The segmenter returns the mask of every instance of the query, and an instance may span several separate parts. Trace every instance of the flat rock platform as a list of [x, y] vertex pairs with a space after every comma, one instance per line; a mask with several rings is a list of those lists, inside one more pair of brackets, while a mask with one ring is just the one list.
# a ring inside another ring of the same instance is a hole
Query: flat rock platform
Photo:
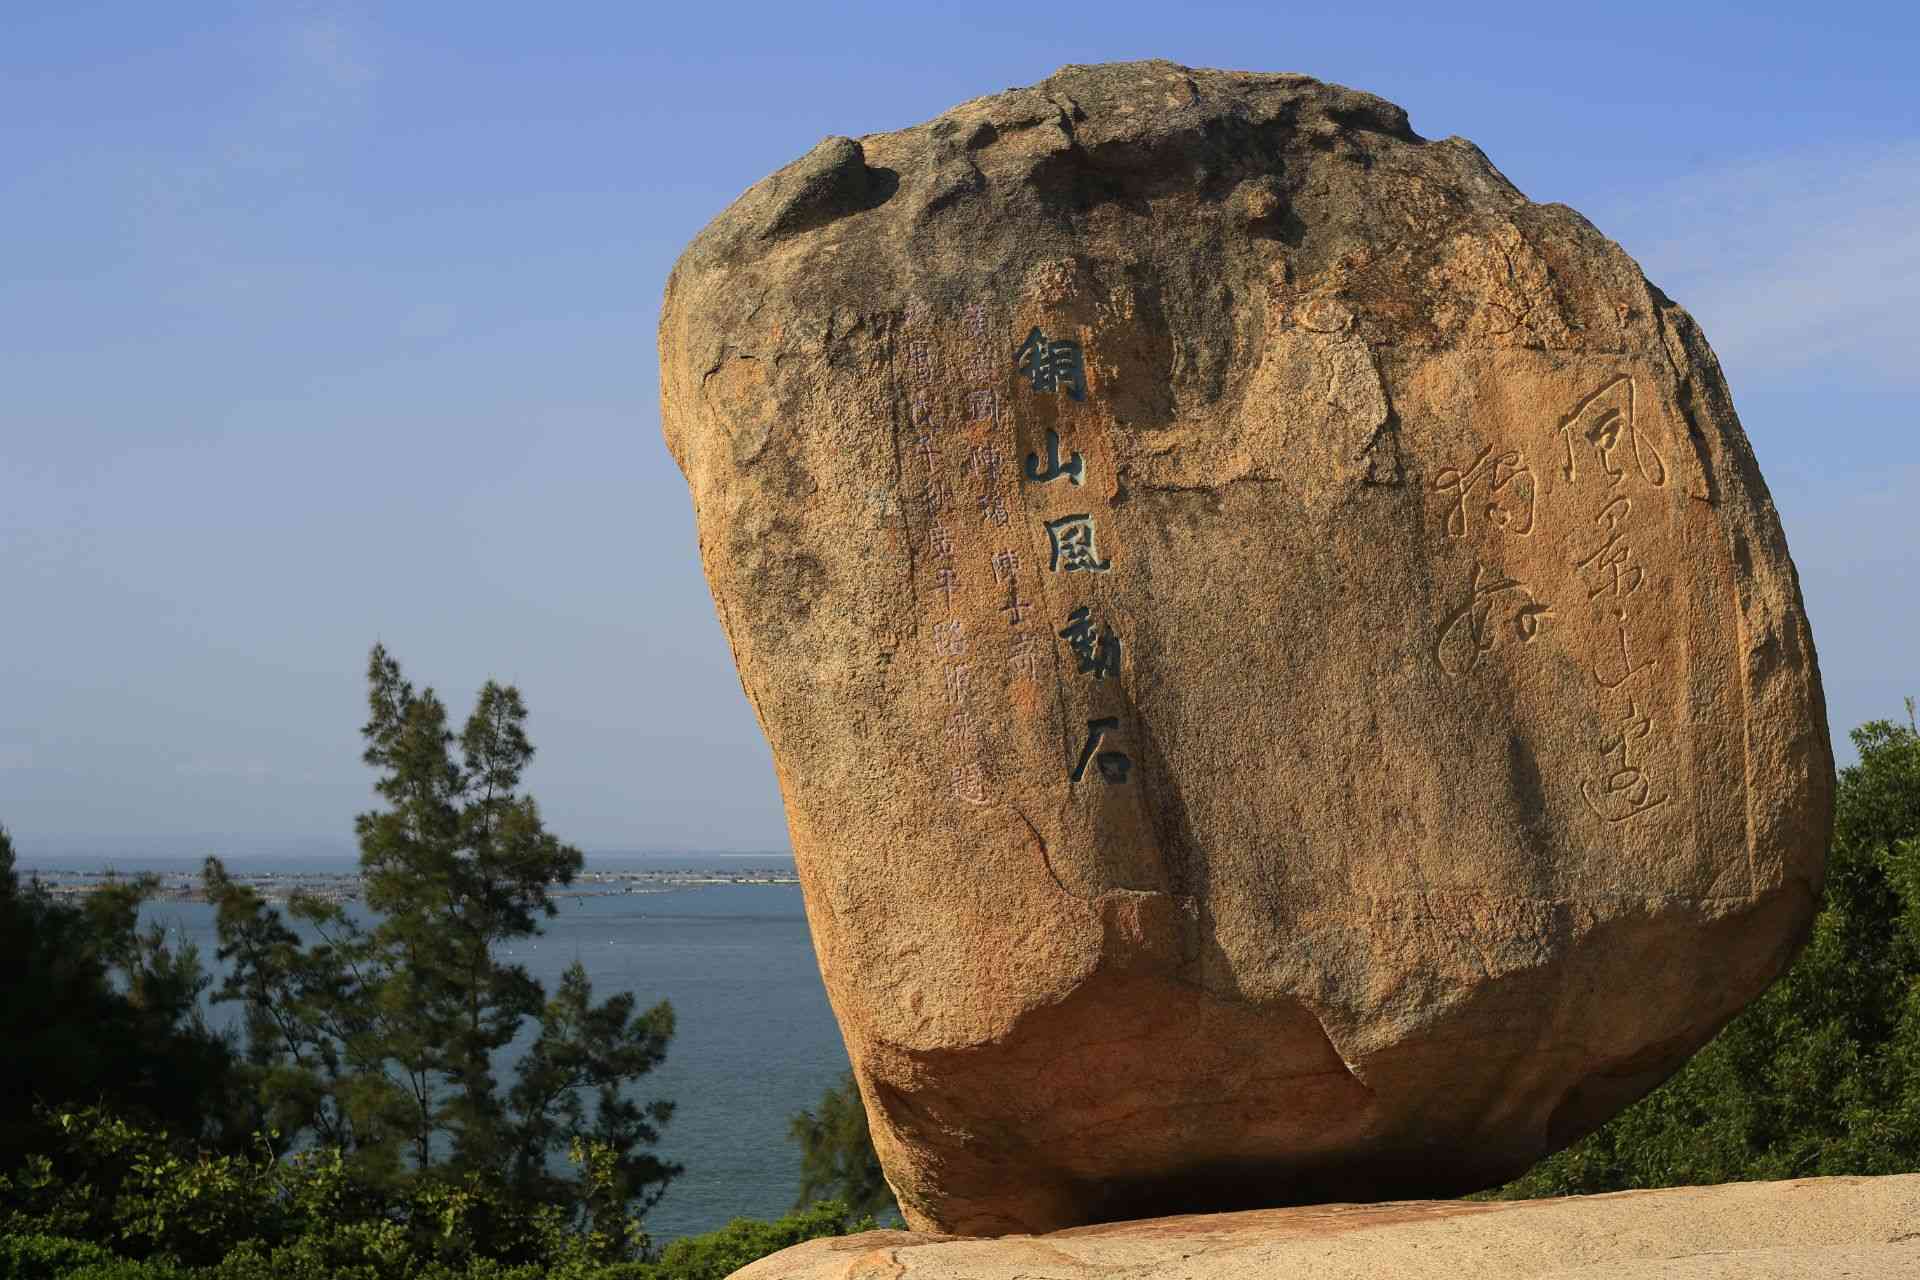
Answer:
[[1191, 1280], [1592, 1280], [1910, 1280], [1920, 1279], [1920, 1174], [1869, 1178], [1819, 1178], [1510, 1202], [1424, 1201], [1332, 1205], [1150, 1219], [983, 1240], [890, 1230], [808, 1242], [736, 1271], [734, 1280]]

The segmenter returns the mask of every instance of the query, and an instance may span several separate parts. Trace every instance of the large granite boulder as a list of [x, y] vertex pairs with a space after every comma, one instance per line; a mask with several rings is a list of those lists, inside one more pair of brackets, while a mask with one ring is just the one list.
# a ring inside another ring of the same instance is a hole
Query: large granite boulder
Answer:
[[983, 1235], [1190, 1210], [1462, 1192], [1506, 1179], [1656, 1085], [1784, 968], [1814, 912], [1830, 825], [1832, 764], [1811, 637], [1781, 529], [1713, 356], [1692, 320], [1575, 211], [1530, 203], [1466, 140], [1423, 140], [1389, 102], [1299, 76], [1227, 73], [1152, 62], [1073, 68], [896, 133], [831, 139], [745, 193], [689, 246], [669, 281], [660, 331], [664, 433], [692, 491], [706, 575], [781, 782], [818, 956], [892, 1185], [912, 1226]]

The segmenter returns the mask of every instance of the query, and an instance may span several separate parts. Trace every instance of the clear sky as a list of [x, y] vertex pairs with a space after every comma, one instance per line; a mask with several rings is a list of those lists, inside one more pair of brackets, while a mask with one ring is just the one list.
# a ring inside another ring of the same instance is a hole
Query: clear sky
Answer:
[[699, 573], [689, 498], [659, 436], [654, 329], [665, 276], [683, 245], [741, 190], [827, 136], [897, 129], [1071, 63], [1161, 56], [1198, 66], [1310, 73], [1400, 102], [1422, 135], [1471, 137], [1530, 198], [1578, 207], [1699, 318], [1723, 360], [1802, 574], [1837, 737], [1918, 691], [1920, 474], [1920, 21], [1912, 4], [1102, 4], [154, 3], [7, 0], [0, 18], [0, 816], [24, 852], [351, 850], [351, 816], [373, 802], [359, 747], [365, 651], [378, 638], [462, 719], [487, 676], [520, 685], [540, 754], [529, 779], [555, 832], [587, 849], [784, 849], [778, 790]]

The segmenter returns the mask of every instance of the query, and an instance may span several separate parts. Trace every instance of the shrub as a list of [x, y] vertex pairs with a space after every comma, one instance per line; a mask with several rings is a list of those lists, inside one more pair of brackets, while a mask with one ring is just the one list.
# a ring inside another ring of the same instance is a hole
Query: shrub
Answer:
[[[636, 1217], [616, 1218], [604, 1204], [580, 1232], [563, 1206], [528, 1203], [514, 1196], [501, 1177], [476, 1171], [457, 1181], [442, 1172], [416, 1179], [394, 1196], [377, 1195], [355, 1183], [338, 1147], [297, 1153], [284, 1162], [274, 1159], [263, 1136], [259, 1158], [186, 1156], [162, 1136], [94, 1108], [53, 1117], [53, 1128], [66, 1145], [52, 1155], [35, 1155], [11, 1176], [0, 1174], [0, 1231], [19, 1239], [85, 1241], [105, 1252], [92, 1261], [153, 1261], [163, 1266], [220, 1270], [225, 1280], [331, 1280], [404, 1280], [429, 1263], [456, 1274], [477, 1263], [491, 1264], [501, 1280], [518, 1280], [516, 1268], [549, 1280], [577, 1280], [602, 1265], [649, 1252], [650, 1241]], [[587, 1168], [583, 1181], [592, 1195], [612, 1192], [615, 1154], [606, 1143], [574, 1141], [570, 1154]], [[24, 1258], [54, 1246], [21, 1244]]]
[[63, 1280], [188, 1280], [190, 1272], [172, 1264], [156, 1260], [140, 1261], [115, 1257], [106, 1261], [88, 1263], [64, 1274]]
[[[238, 1243], [216, 1264], [192, 1267], [164, 1254], [142, 1259], [117, 1257], [101, 1243], [45, 1234], [0, 1234], [0, 1280], [720, 1280], [749, 1263], [806, 1240], [875, 1229], [871, 1215], [854, 1220], [842, 1202], [826, 1201], [774, 1221], [736, 1219], [717, 1231], [672, 1242], [658, 1260], [593, 1261], [577, 1237], [573, 1247], [544, 1238], [552, 1261], [508, 1264], [486, 1256], [469, 1256], [457, 1262], [438, 1257], [421, 1257], [401, 1224], [390, 1222], [307, 1223], [307, 1232], [272, 1248], [253, 1238]], [[550, 1217], [537, 1231], [561, 1229]]]
[[111, 1251], [96, 1243], [63, 1236], [36, 1233], [32, 1234], [0, 1234], [0, 1280], [55, 1280], [83, 1264], [112, 1261]]
[[720, 1280], [757, 1259], [807, 1240], [875, 1229], [875, 1221], [870, 1215], [852, 1223], [845, 1203], [829, 1199], [771, 1222], [739, 1218], [713, 1233], [678, 1240], [667, 1246], [652, 1272], [630, 1272], [630, 1280]]

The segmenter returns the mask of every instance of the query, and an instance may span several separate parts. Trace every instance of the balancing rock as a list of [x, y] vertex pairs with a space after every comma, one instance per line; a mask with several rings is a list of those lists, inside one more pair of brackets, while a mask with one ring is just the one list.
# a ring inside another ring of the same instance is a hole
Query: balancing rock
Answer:
[[889, 1178], [913, 1228], [976, 1235], [1311, 1201], [1453, 1195], [1508, 1179], [1655, 1086], [1783, 970], [1815, 912], [1831, 821], [1832, 759], [1811, 635], [1778, 519], [1705, 338], [1620, 249], [1570, 208], [1530, 203], [1466, 140], [1423, 140], [1391, 103], [1297, 75], [1231, 73], [1146, 62], [1073, 68], [899, 132], [829, 140], [742, 195], [685, 250], [668, 283], [660, 332], [664, 434], [691, 488], [705, 570], [747, 694], [772, 748], [818, 956]]

